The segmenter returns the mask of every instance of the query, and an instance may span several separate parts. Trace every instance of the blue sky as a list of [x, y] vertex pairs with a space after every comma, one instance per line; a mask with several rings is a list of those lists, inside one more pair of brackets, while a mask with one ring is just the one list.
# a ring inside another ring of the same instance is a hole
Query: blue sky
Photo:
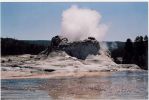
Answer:
[[104, 40], [105, 41], [124, 41], [128, 38], [131, 38], [133, 41], [135, 37], [139, 35], [143, 35], [143, 36], [148, 34], [148, 7], [147, 2], [129, 3], [114, 3], [116, 2], [110, 3], [105, 3], [101, 2], [95, 3], [51, 3], [47, 2], [49, 3], [1, 3], [1, 29], [2, 37], [10, 37], [23, 40], [48, 40], [52, 38], [54, 36], [59, 34], [61, 29], [62, 12], [67, 9], [71, 7], [72, 5], [76, 5], [79, 7], [92, 9], [98, 11], [102, 16], [102, 20], [101, 18], [102, 23], [107, 24], [109, 28]]

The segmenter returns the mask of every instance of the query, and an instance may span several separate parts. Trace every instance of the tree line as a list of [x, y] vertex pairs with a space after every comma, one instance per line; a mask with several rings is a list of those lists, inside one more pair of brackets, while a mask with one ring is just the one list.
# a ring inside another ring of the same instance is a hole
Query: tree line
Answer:
[[44, 49], [47, 47], [43, 45], [33, 44], [29, 43], [22, 40], [18, 40], [10, 38], [1, 38], [1, 54], [2, 56], [9, 55], [13, 55], [28, 54], [37, 54], [44, 50]]
[[134, 41], [133, 43], [132, 40], [129, 38], [127, 39], [124, 47], [124, 52], [123, 59], [122, 63], [125, 64], [132, 64], [132, 63], [136, 64], [142, 68], [142, 69], [146, 69], [147, 71], [148, 67], [148, 37], [146, 36], [142, 37], [144, 36], [137, 36]]

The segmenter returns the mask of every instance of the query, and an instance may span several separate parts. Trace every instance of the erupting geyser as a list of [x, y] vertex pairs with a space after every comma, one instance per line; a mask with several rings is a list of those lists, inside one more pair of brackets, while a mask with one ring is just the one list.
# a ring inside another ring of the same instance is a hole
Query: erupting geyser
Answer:
[[62, 12], [62, 21], [61, 23], [62, 27], [60, 36], [57, 36], [53, 37], [49, 46], [46, 50], [41, 53], [42, 54], [50, 55], [49, 54], [50, 52], [58, 50], [61, 51], [65, 51], [68, 55], [81, 59], [87, 59], [85, 58], [89, 55], [97, 55], [99, 52], [100, 48], [99, 41], [101, 41], [105, 35], [106, 32], [108, 28], [107, 25], [103, 24], [101, 24], [101, 14], [95, 10], [83, 8], [80, 8], [75, 5], [73, 5], [68, 9]]
[[78, 6], [74, 5], [72, 6], [68, 9], [64, 11], [63, 10], [61, 28], [62, 28], [61, 31], [62, 31], [60, 35], [67, 38], [71, 41], [75, 41], [87, 39], [89, 37], [95, 37], [98, 41], [102, 41], [102, 40], [104, 37], [108, 29], [108, 26], [104, 24], [101, 23], [101, 19], [102, 17], [100, 13], [94, 10], [85, 8], [79, 8]]

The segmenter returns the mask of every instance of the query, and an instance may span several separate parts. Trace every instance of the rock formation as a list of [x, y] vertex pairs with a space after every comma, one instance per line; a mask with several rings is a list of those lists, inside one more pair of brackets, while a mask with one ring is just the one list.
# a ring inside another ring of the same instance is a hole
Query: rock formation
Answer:
[[73, 57], [75, 57], [79, 59], [84, 59], [82, 60], [87, 59], [85, 58], [89, 55], [95, 55], [99, 54], [99, 52], [100, 46], [98, 41], [93, 37], [87, 37], [89, 38], [82, 41], [79, 41], [69, 42], [67, 38], [65, 38], [58, 36], [54, 36], [56, 37], [53, 37], [50, 43], [50, 44], [46, 50], [40, 53], [40, 55], [44, 55], [48, 56], [50, 52], [51, 53], [53, 51], [64, 51], [69, 55]]

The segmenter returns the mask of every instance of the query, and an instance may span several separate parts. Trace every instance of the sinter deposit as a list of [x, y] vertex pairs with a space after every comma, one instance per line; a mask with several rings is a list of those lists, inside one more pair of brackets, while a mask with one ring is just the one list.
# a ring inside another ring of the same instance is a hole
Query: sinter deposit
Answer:
[[83, 41], [68, 42], [68, 39], [67, 38], [63, 38], [59, 36], [54, 36], [56, 37], [53, 37], [48, 48], [40, 54], [46, 54], [48, 57], [49, 53], [51, 53], [53, 51], [64, 51], [69, 55], [73, 57], [75, 57], [79, 59], [84, 59], [82, 60], [87, 59], [85, 58], [89, 55], [97, 55], [99, 52], [100, 47], [99, 43], [96, 39], [92, 37], [87, 37], [89, 38]]
[[101, 73], [102, 72], [130, 70], [141, 70], [137, 65], [131, 64], [120, 65], [115, 63], [106, 50], [101, 47], [100, 46], [98, 41], [94, 38], [90, 37], [87, 39], [83, 41], [68, 42], [68, 38], [62, 38], [58, 36], [57, 36], [55, 37], [54, 37], [50, 43], [50, 44], [46, 50], [42, 52], [38, 55], [29, 55], [9, 56], [3, 57], [1, 58], [2, 64], [2, 78], [27, 77], [39, 77], [43, 78], [50, 77], [73, 76], [77, 77], [89, 75], [97, 75]]

